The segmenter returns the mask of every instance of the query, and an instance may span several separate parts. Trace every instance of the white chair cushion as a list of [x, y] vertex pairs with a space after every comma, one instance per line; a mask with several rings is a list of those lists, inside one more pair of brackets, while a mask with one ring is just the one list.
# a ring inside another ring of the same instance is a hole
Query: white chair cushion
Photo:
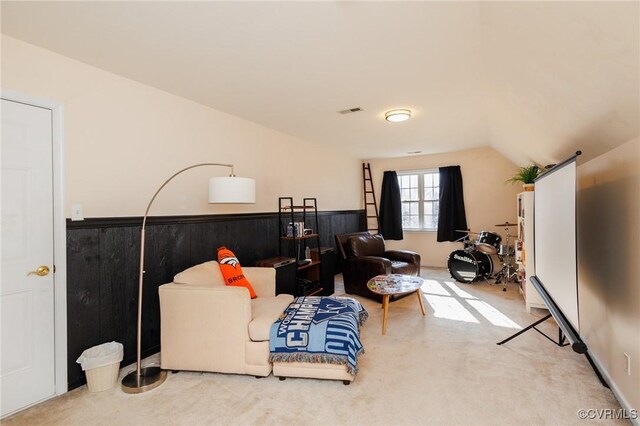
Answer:
[[251, 300], [251, 305], [252, 319], [249, 325], [249, 336], [251, 340], [255, 342], [262, 341], [268, 341], [271, 326], [279, 317], [293, 300], [293, 296], [286, 294], [281, 294], [275, 297], [260, 297]]
[[191, 267], [175, 275], [174, 280], [174, 284], [185, 284], [195, 286], [224, 286], [225, 283], [217, 261], [210, 261]]

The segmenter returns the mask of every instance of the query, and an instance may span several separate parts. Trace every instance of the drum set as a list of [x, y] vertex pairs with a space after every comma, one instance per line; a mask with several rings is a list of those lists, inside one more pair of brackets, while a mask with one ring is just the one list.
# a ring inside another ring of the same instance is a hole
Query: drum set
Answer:
[[[463, 243], [464, 247], [451, 253], [448, 260], [448, 268], [452, 278], [461, 283], [470, 283], [480, 280], [487, 280], [494, 277], [496, 284], [519, 281], [517, 270], [514, 264], [515, 258], [515, 248], [511, 243], [512, 236], [509, 228], [518, 225], [507, 222], [494, 226], [504, 228], [506, 235], [505, 244], [502, 244], [502, 236], [498, 233], [487, 231], [475, 232], [468, 230], [457, 230], [457, 232], [465, 232], [464, 236], [456, 241]], [[475, 235], [475, 239], [470, 238]]]

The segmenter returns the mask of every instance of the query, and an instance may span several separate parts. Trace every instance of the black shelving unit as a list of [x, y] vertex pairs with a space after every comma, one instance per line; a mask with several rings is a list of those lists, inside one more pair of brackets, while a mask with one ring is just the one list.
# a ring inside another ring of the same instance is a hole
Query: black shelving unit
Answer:
[[[297, 264], [296, 277], [297, 296], [305, 296], [318, 295], [323, 292], [322, 283], [323, 268], [321, 268], [322, 258], [320, 254], [320, 239], [317, 202], [316, 198], [303, 198], [302, 204], [295, 205], [293, 197], [279, 197], [279, 211], [278, 215], [279, 229], [279, 256], [288, 256], [296, 259]], [[309, 259], [306, 259], [305, 252], [308, 247], [310, 254]]]

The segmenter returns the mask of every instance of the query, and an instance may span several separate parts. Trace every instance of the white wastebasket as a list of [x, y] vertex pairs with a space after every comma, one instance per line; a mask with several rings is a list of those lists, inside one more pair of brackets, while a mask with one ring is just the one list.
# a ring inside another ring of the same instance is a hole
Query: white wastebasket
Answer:
[[108, 342], [85, 350], [77, 360], [77, 363], [81, 364], [82, 368], [86, 375], [88, 389], [92, 392], [99, 392], [113, 388], [117, 382], [120, 363], [123, 358], [123, 344], [116, 342]]

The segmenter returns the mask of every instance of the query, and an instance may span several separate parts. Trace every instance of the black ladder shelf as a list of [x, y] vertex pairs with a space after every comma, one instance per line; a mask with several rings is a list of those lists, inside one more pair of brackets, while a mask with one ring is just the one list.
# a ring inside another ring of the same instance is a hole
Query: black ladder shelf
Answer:
[[[303, 198], [303, 205], [295, 205], [292, 197], [279, 197], [279, 210], [278, 214], [279, 230], [279, 256], [289, 256], [295, 258], [298, 263], [296, 275], [296, 281], [298, 285], [298, 293], [294, 296], [311, 296], [319, 294], [324, 290], [321, 286], [322, 276], [320, 249], [320, 237], [317, 204], [316, 198]], [[305, 261], [305, 251], [309, 246], [311, 262]], [[296, 222], [302, 223], [302, 230], [296, 228]], [[310, 230], [307, 234], [304, 230]]]
[[[367, 230], [372, 233], [379, 233], [379, 221], [378, 208], [373, 184], [370, 165], [369, 163], [363, 163], [363, 190], [365, 210], [365, 218]], [[372, 219], [375, 219], [375, 227], [370, 226]], [[371, 196], [372, 201], [369, 200], [368, 195]], [[367, 189], [367, 183], [369, 183], [369, 189]], [[372, 207], [373, 212], [369, 212]]]

